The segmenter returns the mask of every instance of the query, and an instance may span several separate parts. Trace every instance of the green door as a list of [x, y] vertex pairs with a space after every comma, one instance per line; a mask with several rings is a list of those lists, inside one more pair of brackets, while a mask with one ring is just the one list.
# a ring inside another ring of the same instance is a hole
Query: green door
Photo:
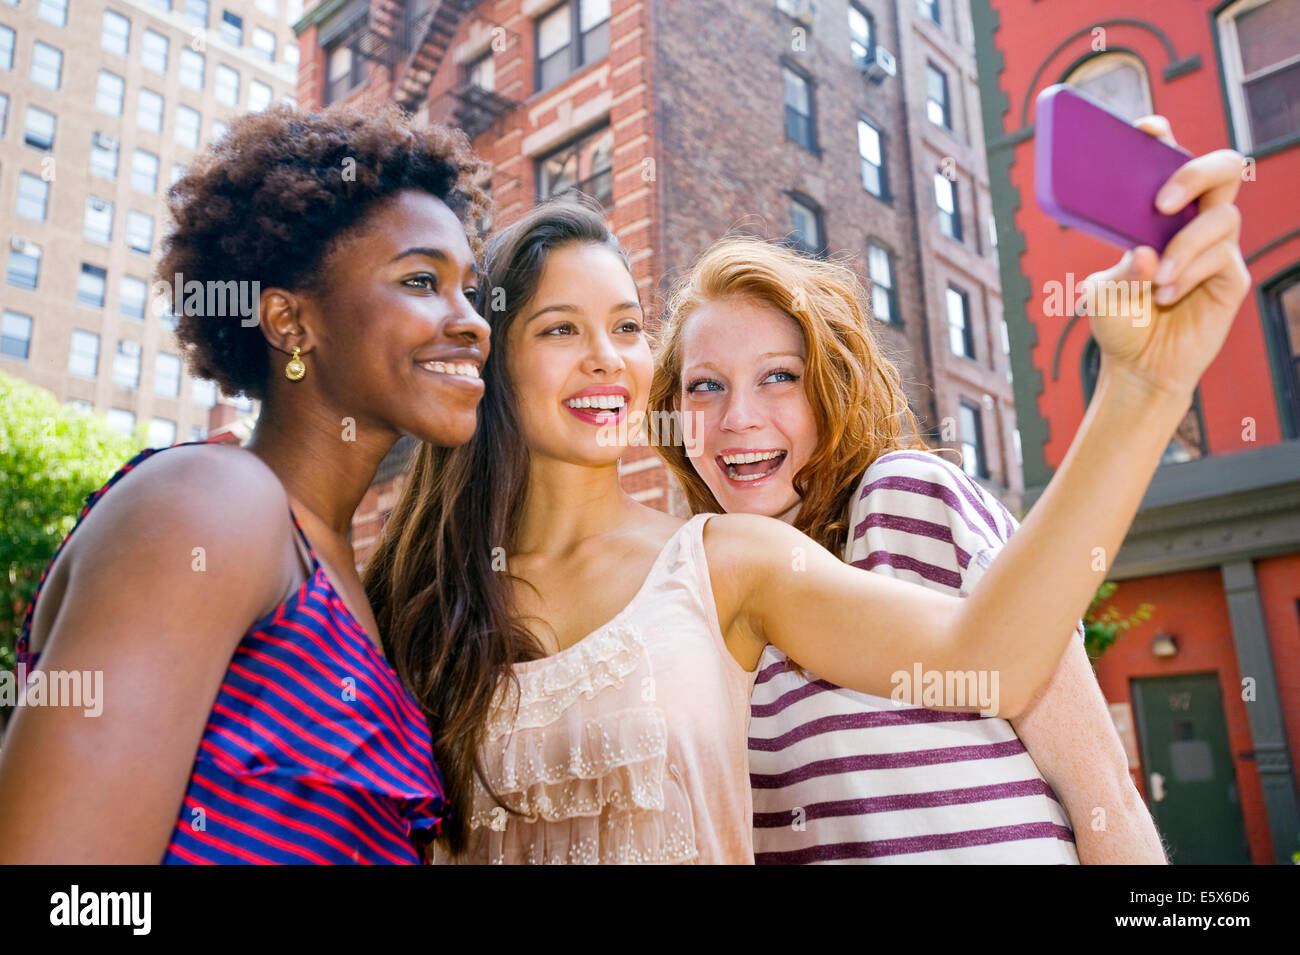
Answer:
[[1170, 849], [1170, 862], [1177, 864], [1250, 864], [1233, 760], [1227, 739], [1223, 704], [1217, 673], [1133, 679], [1131, 683], [1149, 806], [1160, 831]]

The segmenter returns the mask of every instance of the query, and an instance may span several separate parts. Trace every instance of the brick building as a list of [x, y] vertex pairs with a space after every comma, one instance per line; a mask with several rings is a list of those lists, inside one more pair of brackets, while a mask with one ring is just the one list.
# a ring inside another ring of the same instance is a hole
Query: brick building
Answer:
[[1121, 0], [1055, 5], [1025, 0], [974, 0], [972, 7], [994, 205], [1003, 250], [1001, 283], [1007, 306], [1027, 501], [1037, 498], [1068, 449], [1099, 371], [1088, 325], [1048, 308], [1049, 290], [1114, 263], [1118, 250], [1048, 219], [1034, 200], [1034, 102], [1041, 89], [1060, 81], [1078, 86], [1130, 119], [1153, 112], [1168, 116], [1177, 140], [1196, 155], [1231, 146], [1248, 158], [1237, 203], [1242, 212], [1241, 248], [1254, 283], [1222, 351], [1202, 379], [1195, 402], [1169, 448], [1111, 571], [1117, 609], [1127, 615], [1145, 601], [1155, 606], [1151, 620], [1129, 631], [1099, 659], [1097, 676], [1130, 748], [1131, 769], [1177, 862], [1288, 862], [1300, 846], [1295, 765], [1300, 761], [1300, 341], [1300, 140], [1300, 0], [1210, 0], [1139, 8]]
[[[182, 370], [171, 312], [159, 300], [151, 277], [168, 225], [163, 197], [199, 147], [218, 135], [236, 113], [259, 110], [294, 94], [298, 50], [290, 25], [301, 13], [296, 0], [79, 0], [1, 0], [0, 9], [0, 226], [5, 238], [0, 370], [43, 386], [69, 405], [106, 415], [112, 427], [140, 436], [142, 445], [158, 446], [205, 436], [218, 395], [212, 383], [190, 379]], [[214, 427], [233, 415], [218, 411]]]
[[[650, 315], [656, 315], [669, 285], [710, 242], [732, 229], [793, 242], [810, 251], [849, 259], [872, 288], [884, 346], [902, 367], [910, 403], [932, 438], [963, 449], [970, 469], [1014, 508], [1022, 491], [1011, 387], [969, 16], [963, 4], [840, 0], [444, 0], [325, 0], [308, 8], [296, 27], [302, 51], [298, 96], [302, 104], [397, 101], [424, 121], [461, 125], [470, 134], [477, 152], [491, 163], [496, 225], [505, 225], [545, 196], [576, 187], [604, 201]], [[624, 486], [640, 500], [680, 512], [684, 501], [651, 449], [639, 449], [623, 459]], [[357, 517], [354, 542], [363, 560], [398, 492], [402, 462], [400, 450], [386, 465]]]

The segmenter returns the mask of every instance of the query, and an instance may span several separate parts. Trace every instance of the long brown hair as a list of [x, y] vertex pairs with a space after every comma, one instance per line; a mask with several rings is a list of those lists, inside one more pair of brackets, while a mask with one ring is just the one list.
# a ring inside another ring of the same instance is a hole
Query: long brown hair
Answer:
[[[720, 239], [707, 249], [670, 293], [656, 348], [656, 371], [648, 403], [649, 417], [670, 414], [681, 391], [683, 329], [691, 314], [704, 303], [735, 296], [780, 310], [798, 324], [806, 344], [805, 390], [817, 423], [818, 445], [792, 482], [802, 501], [794, 526], [838, 556], [846, 540], [848, 499], [867, 467], [881, 454], [902, 448], [929, 451], [902, 388], [900, 372], [885, 355], [872, 330], [873, 319], [867, 295], [854, 270], [835, 260], [817, 260], [754, 237], [733, 235]], [[682, 444], [662, 444], [655, 447], [683, 488], [693, 514], [724, 510], [690, 462]]]
[[483, 773], [481, 754], [488, 714], [503, 680], [514, 680], [513, 665], [545, 655], [512, 607], [505, 558], [513, 549], [513, 535], [521, 520], [530, 462], [520, 427], [515, 396], [507, 371], [508, 333], [513, 322], [534, 296], [550, 252], [576, 244], [604, 245], [628, 262], [596, 206], [565, 198], [542, 204], [494, 236], [486, 247], [480, 309], [491, 329], [489, 358], [483, 370], [485, 390], [473, 439], [456, 449], [424, 445], [363, 577], [382, 634], [385, 652], [425, 710], [433, 734], [435, 754], [443, 775], [452, 818], [443, 833], [451, 853], [463, 852], [468, 844], [476, 775], [501, 806]]

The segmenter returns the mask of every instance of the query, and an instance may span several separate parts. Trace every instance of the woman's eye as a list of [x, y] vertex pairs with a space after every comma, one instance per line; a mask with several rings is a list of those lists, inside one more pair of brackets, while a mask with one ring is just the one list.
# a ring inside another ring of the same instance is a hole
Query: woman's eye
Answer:
[[704, 390], [712, 391], [721, 389], [721, 385], [717, 381], [706, 379], [700, 379], [693, 382], [687, 386], [686, 391], [689, 394], [694, 394], [701, 390], [701, 386], [708, 386]]
[[542, 333], [545, 336], [550, 336], [559, 331], [569, 332], [574, 327], [569, 323], [563, 323], [548, 329]]
[[408, 278], [404, 284], [425, 288], [431, 291], [436, 291], [437, 287], [437, 281], [436, 277], [428, 273], [423, 273]]
[[783, 375], [787, 377], [781, 380], [790, 381], [797, 381], [799, 376], [790, 371], [784, 370], [772, 371], [764, 381], [768, 381], [779, 375]]
[[477, 307], [479, 305], [480, 289], [477, 287], [472, 287], [462, 291], [466, 299]]
[[633, 320], [629, 320], [620, 325], [620, 330], [629, 330], [633, 333], [639, 333], [643, 327], [639, 323]]

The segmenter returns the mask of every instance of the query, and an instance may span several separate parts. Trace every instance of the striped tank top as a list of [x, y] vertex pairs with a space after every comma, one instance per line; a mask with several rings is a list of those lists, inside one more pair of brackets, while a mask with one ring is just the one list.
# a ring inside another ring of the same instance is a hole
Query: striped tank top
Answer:
[[[165, 864], [421, 864], [425, 845], [439, 834], [445, 815], [444, 787], [433, 757], [431, 733], [418, 705], [335, 590], [291, 510], [291, 517], [311, 561], [311, 573], [291, 597], [251, 626], [235, 650], [204, 729], [175, 826], [161, 862]], [[76, 524], [45, 569], [25, 617], [17, 646], [17, 662], [35, 670], [39, 655], [28, 650], [35, 604], [51, 567], [88, 512], [111, 487], [158, 449], [145, 449], [88, 498]]]
[[[768, 645], [760, 661], [750, 708], [749, 751], [754, 810], [755, 856], [757, 864], [860, 863], [1078, 863], [1069, 817], [1008, 721], [978, 714], [930, 710], [846, 689], [790, 668], [780, 650]], [[944, 458], [922, 452], [898, 451], [882, 455], [867, 469], [852, 497], [843, 559], [857, 567], [901, 578], [953, 595], [968, 595], [1018, 524], [997, 499]]]

